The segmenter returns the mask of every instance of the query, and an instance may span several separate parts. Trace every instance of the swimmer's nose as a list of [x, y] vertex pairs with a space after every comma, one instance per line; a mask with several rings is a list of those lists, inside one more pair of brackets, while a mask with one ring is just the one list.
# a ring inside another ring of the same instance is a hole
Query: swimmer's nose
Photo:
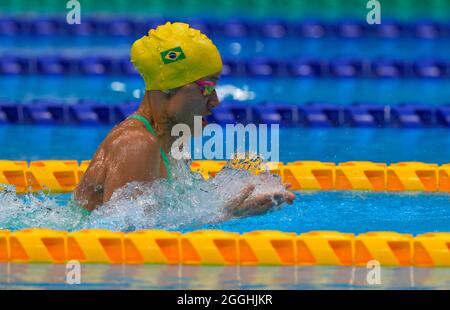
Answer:
[[215, 90], [210, 95], [208, 98], [207, 105], [208, 109], [211, 110], [219, 105], [220, 103], [219, 99]]

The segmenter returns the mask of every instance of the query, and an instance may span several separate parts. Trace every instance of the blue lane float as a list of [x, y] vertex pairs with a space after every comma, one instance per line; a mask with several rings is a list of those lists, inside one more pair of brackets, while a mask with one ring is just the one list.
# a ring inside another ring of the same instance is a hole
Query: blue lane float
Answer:
[[329, 71], [332, 76], [337, 77], [349, 78], [354, 77], [361, 77], [370, 75], [370, 72], [364, 66], [365, 61], [358, 59], [344, 58], [346, 59], [341, 59], [331, 60], [329, 66]]
[[296, 124], [300, 124], [299, 113], [299, 108], [296, 106], [281, 103], [273, 103], [269, 102], [262, 105], [258, 105], [253, 108], [253, 119], [255, 123], [276, 124], [280, 124], [280, 126], [295, 126]]
[[327, 74], [327, 65], [324, 61], [312, 59], [297, 59], [289, 62], [287, 66], [288, 74], [293, 77], [319, 77]]
[[[393, 78], [406, 77], [410, 74], [408, 71], [409, 67], [406, 62], [402, 60], [390, 59], [376, 59], [371, 64], [371, 68], [373, 75], [382, 78]], [[422, 75], [417, 74], [420, 76]]]
[[345, 20], [339, 23], [338, 23], [334, 26], [334, 30], [339, 37], [344, 38], [355, 39], [360, 38], [367, 34], [368, 28], [367, 30], [367, 25], [360, 21]]
[[401, 127], [416, 128], [431, 127], [437, 124], [436, 115], [436, 109], [430, 109], [427, 105], [413, 104], [406, 104], [396, 107], [392, 107], [391, 118], [391, 122], [394, 127]]
[[32, 69], [30, 67], [31, 63], [30, 59], [24, 58], [26, 57], [21, 57], [9, 55], [4, 55], [1, 57], [0, 64], [0, 74], [8, 74], [12, 75], [27, 74], [32, 72]]
[[356, 104], [344, 110], [344, 125], [351, 127], [387, 127], [390, 123], [390, 114], [391, 108], [386, 106], [382, 106], [368, 103], [359, 103], [361, 104]]
[[[283, 60], [257, 57], [253, 59], [241, 60], [224, 59], [223, 76], [240, 77], [244, 76], [259, 77], [320, 77], [355, 78], [450, 78], [450, 61], [437, 59], [421, 59], [413, 61], [409, 61], [385, 58], [378, 59], [344, 58], [338, 58], [329, 60], [305, 58], [301, 58], [290, 60]], [[0, 74], [9, 75], [39, 74], [46, 75], [111, 75], [137, 75], [137, 72], [131, 63], [128, 56], [120, 57], [113, 57], [105, 55], [94, 55], [86, 57], [73, 57], [54, 55], [49, 55], [33, 57], [18, 56], [10, 54], [4, 54], [0, 59]]]
[[329, 104], [325, 103], [311, 103], [313, 104], [303, 105], [298, 107], [299, 119], [299, 123], [308, 127], [337, 127], [343, 125], [342, 118], [344, 112], [343, 107], [336, 105]]
[[[325, 36], [335, 36], [346, 39], [356, 39], [369, 36], [390, 39], [394, 39], [402, 37], [411, 37], [425, 40], [450, 37], [450, 26], [444, 22], [425, 20], [420, 20], [409, 22], [401, 22], [393, 20], [385, 20], [379, 25], [368, 25], [359, 20], [344, 19], [333, 22], [318, 20], [287, 21], [270, 19], [254, 21], [239, 19], [231, 19], [224, 21], [205, 19], [187, 19], [182, 21], [190, 23], [193, 27], [201, 30], [208, 35], [218, 35], [233, 38], [242, 38], [252, 36], [258, 36], [264, 38], [280, 39], [289, 36], [296, 36], [306, 38], [321, 38]], [[130, 16], [83, 16], [83, 23], [76, 25], [70, 25], [66, 23], [65, 16], [11, 16], [5, 15], [0, 17], [0, 36], [34, 35], [41, 36], [56, 36], [68, 34], [83, 36], [105, 36], [122, 37], [139, 36], [156, 26], [165, 22], [166, 18], [156, 18], [148, 20], [143, 20]]]
[[424, 78], [440, 78], [445, 77], [449, 75], [449, 64], [444, 61], [431, 59], [426, 59], [417, 61], [413, 65], [414, 75]]
[[446, 106], [440, 107], [436, 112], [436, 119], [437, 123], [443, 125], [441, 126], [450, 127], [450, 105], [448, 105]]
[[63, 57], [59, 56], [50, 56], [46, 57], [41, 57], [36, 60], [36, 66], [35, 70], [40, 74], [56, 75], [65, 74], [69, 74], [73, 72], [74, 68], [73, 68], [75, 64], [67, 59]]
[[[424, 128], [437, 127], [450, 128], [450, 104], [434, 107], [425, 104], [411, 103], [388, 106], [362, 102], [349, 105], [339, 105], [323, 102], [314, 102], [303, 104], [289, 104], [281, 102], [263, 102], [251, 105], [243, 103], [225, 101], [208, 117], [208, 121], [222, 125], [239, 123], [246, 124], [253, 123], [278, 124], [284, 127], [294, 126], [307, 127], [363, 127], [382, 128], [387, 127], [410, 128]], [[70, 104], [65, 103], [40, 100], [32, 103], [20, 104], [12, 102], [0, 102], [0, 124], [34, 124], [53, 125], [62, 124], [85, 125], [113, 125], [122, 121], [137, 109], [139, 103], [135, 102], [116, 104], [109, 104], [91, 101], [82, 101]]]

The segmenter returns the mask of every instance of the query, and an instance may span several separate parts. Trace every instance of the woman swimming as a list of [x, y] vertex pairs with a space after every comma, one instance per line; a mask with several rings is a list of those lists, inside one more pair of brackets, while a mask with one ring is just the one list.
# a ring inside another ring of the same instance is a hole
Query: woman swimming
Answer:
[[[148, 34], [135, 42], [131, 49], [131, 60], [145, 81], [146, 91], [138, 110], [131, 116], [113, 128], [97, 150], [85, 174], [74, 193], [74, 197], [85, 209], [92, 210], [110, 200], [114, 191], [132, 181], [151, 183], [160, 178], [171, 178], [170, 163], [167, 155], [177, 137], [171, 136], [171, 130], [174, 125], [182, 123], [187, 125], [193, 130], [195, 116], [205, 117], [220, 104], [214, 87], [219, 79], [222, 69], [222, 61], [216, 46], [204, 34], [184, 23], [169, 23], [150, 30]], [[291, 204], [296, 196], [290, 192], [269, 193], [252, 196], [254, 185], [248, 185], [224, 207], [230, 216], [245, 216], [263, 213], [284, 202]]]

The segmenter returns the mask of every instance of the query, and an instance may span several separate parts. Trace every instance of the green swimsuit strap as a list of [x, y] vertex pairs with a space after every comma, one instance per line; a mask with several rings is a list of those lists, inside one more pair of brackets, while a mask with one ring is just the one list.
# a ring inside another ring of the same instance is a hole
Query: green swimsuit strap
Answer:
[[[128, 117], [130, 119], [136, 119], [142, 122], [148, 131], [156, 137], [156, 133], [153, 129], [149, 121], [144, 117], [140, 115], [133, 115]], [[167, 175], [168, 180], [171, 180], [171, 172], [170, 163], [168, 158], [161, 146], [160, 151], [160, 153], [163, 160], [164, 165], [166, 169]]]

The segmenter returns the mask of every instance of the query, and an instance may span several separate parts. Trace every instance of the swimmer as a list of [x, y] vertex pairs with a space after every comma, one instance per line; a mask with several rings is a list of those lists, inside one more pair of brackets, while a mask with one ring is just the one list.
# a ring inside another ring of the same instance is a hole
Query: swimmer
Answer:
[[[85, 209], [92, 210], [110, 200], [115, 190], [133, 181], [150, 183], [161, 178], [171, 178], [170, 164], [167, 157], [176, 138], [171, 136], [171, 129], [176, 124], [183, 123], [194, 129], [194, 116], [206, 117], [219, 103], [215, 88], [222, 70], [222, 61], [216, 46], [204, 34], [184, 23], [173, 23], [169, 22], [154, 29], [133, 44], [131, 50], [131, 61], [145, 81], [146, 92], [139, 107], [135, 113], [113, 128], [98, 148], [85, 174], [74, 193], [74, 197]], [[248, 185], [233, 199], [225, 207], [229, 217], [247, 216], [266, 212], [276, 205], [286, 202], [291, 204], [296, 196], [292, 192], [269, 193], [250, 197], [255, 187], [254, 185]], [[285, 184], [286, 189], [290, 185]]]

